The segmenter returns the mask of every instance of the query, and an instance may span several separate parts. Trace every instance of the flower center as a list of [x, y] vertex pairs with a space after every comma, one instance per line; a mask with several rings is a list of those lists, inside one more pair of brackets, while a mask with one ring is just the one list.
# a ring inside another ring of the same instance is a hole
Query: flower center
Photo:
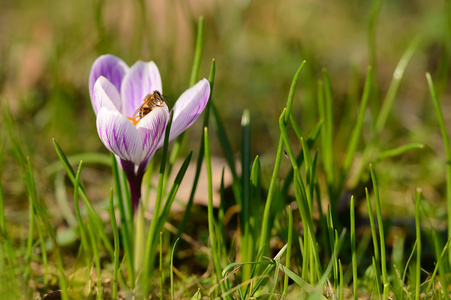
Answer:
[[127, 117], [133, 124], [135, 126], [138, 124], [141, 119], [139, 116], [135, 116], [134, 118], [128, 117]]

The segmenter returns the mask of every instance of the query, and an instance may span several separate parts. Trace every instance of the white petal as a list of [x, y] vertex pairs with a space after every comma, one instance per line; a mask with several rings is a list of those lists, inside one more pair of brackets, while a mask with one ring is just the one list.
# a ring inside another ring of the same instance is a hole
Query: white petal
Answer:
[[206, 105], [208, 101], [210, 93], [210, 86], [208, 80], [203, 79], [192, 87], [184, 92], [179, 98], [173, 107], [174, 113], [169, 140], [171, 141], [188, 128], [192, 125], [202, 112]]
[[136, 127], [141, 136], [143, 144], [142, 159], [143, 163], [148, 164], [156, 151], [159, 144], [164, 138], [165, 129], [169, 118], [169, 113], [166, 105], [162, 107], [158, 107], [154, 109], [139, 122]]
[[109, 80], [102, 76], [97, 79], [94, 85], [92, 95], [92, 104], [95, 112], [97, 115], [99, 111], [103, 106], [109, 110], [117, 111], [121, 112], [121, 101], [120, 96], [116, 88]]
[[100, 76], [106, 77], [116, 88], [120, 92], [122, 80], [126, 73], [128, 72], [129, 68], [126, 63], [119, 58], [115, 56], [110, 54], [106, 54], [101, 56], [97, 58], [93, 65], [91, 69], [89, 81], [90, 87], [90, 95], [92, 98], [93, 88], [95, 83]]
[[141, 164], [142, 150], [142, 141], [141, 136], [130, 120], [125, 117], [120, 113], [116, 111], [111, 111], [106, 108], [101, 108], [97, 116], [97, 130], [100, 138], [106, 147], [112, 152], [124, 160], [132, 162], [137, 165]]

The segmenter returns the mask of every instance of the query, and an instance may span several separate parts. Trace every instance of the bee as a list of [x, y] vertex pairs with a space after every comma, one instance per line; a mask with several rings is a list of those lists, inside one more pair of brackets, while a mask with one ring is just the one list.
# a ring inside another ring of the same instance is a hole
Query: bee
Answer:
[[164, 96], [158, 91], [156, 90], [152, 93], [147, 95], [143, 100], [143, 104], [140, 105], [134, 113], [131, 119], [135, 119], [137, 118], [142, 119], [154, 109], [157, 107], [163, 107], [164, 103]]

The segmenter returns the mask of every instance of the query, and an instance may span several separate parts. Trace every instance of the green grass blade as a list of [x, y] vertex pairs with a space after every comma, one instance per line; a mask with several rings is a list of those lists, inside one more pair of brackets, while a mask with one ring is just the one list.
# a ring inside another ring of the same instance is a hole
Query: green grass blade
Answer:
[[[374, 154], [377, 153], [378, 147], [378, 143], [380, 135], [385, 126], [387, 120], [394, 103], [395, 98], [406, 68], [416, 50], [420, 43], [420, 38], [417, 37], [411, 42], [402, 56], [394, 72], [390, 85], [375, 123], [375, 131], [368, 146], [364, 150], [362, 156], [361, 163], [356, 167], [357, 171], [353, 177], [351, 185], [353, 186], [357, 184], [357, 180], [360, 178], [362, 173], [370, 162], [374, 161]], [[373, 93], [377, 93], [376, 87], [373, 88]], [[372, 68], [376, 68], [374, 64]], [[374, 111], [375, 107], [371, 107]]]
[[234, 152], [233, 152], [228, 138], [223, 125], [222, 121], [219, 116], [214, 103], [211, 103], [211, 113], [212, 119], [221, 147], [230, 170], [232, 175], [233, 179], [232, 187], [235, 198], [238, 205], [242, 206], [241, 191], [241, 185], [239, 177], [238, 177], [235, 165]]
[[174, 288], [173, 271], [173, 266], [174, 256], [175, 250], [180, 239], [179, 237], [174, 243], [171, 253], [170, 270], [170, 281], [171, 299], [175, 300], [174, 293]]
[[[46, 286], [48, 282], [48, 275], [47, 252], [45, 246], [44, 235], [40, 221], [44, 214], [43, 208], [38, 200], [35, 183], [34, 175], [30, 159], [26, 156], [25, 160], [27, 164], [25, 167], [25, 179], [28, 192], [29, 201], [31, 210], [29, 214], [33, 214], [32, 218], [30, 218], [35, 224], [39, 239], [39, 243], [41, 248], [43, 265], [44, 267], [44, 282]], [[28, 242], [33, 239], [33, 236], [29, 236]], [[31, 263], [31, 257], [28, 261]], [[31, 279], [29, 276], [27, 281]], [[34, 247], [29, 244], [30, 247]], [[32, 274], [26, 274], [30, 276]], [[31, 254], [31, 252], [27, 254]], [[29, 248], [27, 249], [33, 249]]]
[[[159, 239], [159, 245], [160, 249], [159, 256], [159, 261], [160, 279], [160, 300], [163, 300], [163, 287], [165, 275], [164, 273], [163, 258], [163, 232], [160, 232]], [[178, 239], [179, 238], [175, 239], [178, 240]]]
[[149, 208], [150, 200], [152, 196], [151, 196], [154, 186], [152, 182], [152, 178], [154, 178], [154, 167], [156, 163], [156, 159], [152, 159], [149, 164], [144, 174], [142, 182], [142, 189], [144, 189], [144, 193], [141, 197], [141, 202], [140, 202], [144, 209], [146, 212]]
[[292, 82], [290, 88], [286, 106], [287, 112], [284, 119], [284, 123], [287, 124], [290, 116], [291, 114], [291, 109], [297, 84], [301, 73], [306, 63], [305, 59], [296, 72], [292, 80]]
[[115, 215], [115, 211], [113, 197], [113, 189], [111, 189], [109, 199], [109, 207], [110, 219], [112, 227], [113, 232], [114, 250], [114, 254], [113, 258], [114, 262], [113, 277], [112, 289], [111, 287], [112, 296], [111, 296], [113, 300], [117, 299], [118, 287], [118, 273], [120, 272], [119, 268], [120, 246], [119, 234]]
[[[7, 256], [3, 257], [0, 257], [5, 264], [5, 271], [0, 267], [1, 274], [2, 276], [4, 271], [6, 274], [5, 282], [7, 279], [8, 285], [0, 288], [0, 292], [4, 292], [10, 293], [12, 298], [16, 299], [20, 298], [19, 285], [18, 281], [15, 275], [15, 271], [17, 267], [17, 260], [15, 251], [13, 246], [8, 236], [6, 228], [6, 222], [5, 217], [3, 188], [0, 180], [0, 222], [1, 238], [3, 241], [0, 246], [0, 250], [5, 251]], [[3, 256], [3, 253], [0, 254]]]
[[[430, 74], [426, 72], [426, 76], [432, 100], [436, 111], [437, 119], [440, 129], [444, 145], [445, 152], [446, 158], [446, 193], [447, 209], [448, 213], [447, 217], [448, 237], [449, 239], [451, 236], [451, 151], [450, 140], [447, 132], [445, 123], [442, 111], [436, 91], [434, 85], [433, 81]], [[448, 255], [448, 261], [451, 265], [451, 251], [449, 248]]]
[[[178, 229], [177, 237], [179, 237], [184, 230], [186, 225], [187, 220], [193, 204], [194, 198], [198, 184], [200, 174], [204, 158], [204, 132], [202, 129], [202, 135], [200, 145], [199, 152], [196, 164], [196, 169], [193, 181], [191, 192], [188, 200], [183, 218], [179, 226], [179, 231]], [[212, 101], [212, 97], [214, 82], [216, 65], [214, 58], [212, 61], [209, 78], [210, 88], [210, 97], [206, 106], [204, 114], [203, 124], [202, 128], [207, 127], [209, 123], [210, 109]]]
[[47, 213], [43, 211], [44, 209], [43, 204], [39, 202], [37, 195], [35, 183], [34, 175], [30, 159], [28, 157], [26, 158], [27, 162], [28, 178], [30, 193], [32, 200], [35, 215], [36, 223], [36, 228], [37, 228], [42, 256], [42, 261], [44, 269], [44, 285], [47, 286], [48, 282], [48, 265], [47, 252], [45, 242], [44, 233], [42, 229], [42, 226], [39, 220], [40, 218], [42, 219]]
[[74, 205], [76, 216], [78, 223], [78, 228], [79, 228], [81, 244], [84, 252], [85, 253], [86, 265], [89, 265], [91, 260], [91, 252], [89, 246], [90, 244], [86, 236], [86, 231], [87, 233], [81, 214], [79, 204], [79, 191], [81, 171], [82, 167], [83, 161], [80, 161], [76, 175], [74, 185]]
[[269, 246], [268, 243], [269, 239], [268, 238], [269, 222], [270, 214], [272, 203], [274, 197], [276, 186], [277, 177], [279, 169], [283, 151], [283, 145], [284, 145], [282, 136], [280, 137], [275, 164], [274, 165], [273, 173], [271, 179], [264, 211], [262, 222], [262, 227], [259, 246], [259, 250]]
[[224, 284], [221, 279], [221, 267], [219, 259], [220, 254], [217, 250], [216, 246], [217, 244], [215, 232], [215, 228], [213, 210], [213, 189], [212, 176], [211, 161], [210, 146], [208, 132], [208, 127], [205, 127], [204, 130], [205, 155], [207, 175], [208, 185], [208, 220], [209, 236], [214, 272], [216, 276], [216, 279], [219, 284], [221, 288], [222, 293], [226, 292]]
[[417, 143], [412, 143], [410, 144], [405, 145], [389, 150], [385, 151], [379, 154], [377, 158], [375, 159], [375, 163], [387, 158], [391, 157], [398, 156], [410, 150], [417, 149], [423, 149], [425, 145]]
[[[323, 123], [321, 120], [314, 128], [311, 132], [307, 139], [306, 143], [309, 150], [310, 150], [316, 141], [320, 133]], [[285, 178], [282, 190], [282, 196], [286, 197], [290, 186], [293, 181], [293, 168], [291, 168], [288, 174]], [[300, 143], [303, 138], [302, 133], [301, 135], [299, 127], [296, 123], [292, 114], [290, 116], [290, 122], [295, 132]], [[301, 166], [304, 160], [304, 154], [302, 148], [296, 159], [298, 167]]]
[[353, 298], [356, 300], [358, 299], [358, 287], [357, 266], [356, 244], [355, 229], [355, 203], [354, 196], [351, 196], [350, 205], [350, 234], [351, 246], [352, 264], [353, 286]]
[[[374, 275], [372, 276], [376, 277], [374, 279], [373, 287], [376, 286], [376, 291], [375, 291], [377, 298], [377, 299], [381, 299], [381, 285], [380, 270], [379, 272], [380, 267], [373, 255], [372, 260], [372, 267], [374, 271]], [[374, 291], [371, 292], [374, 294]]]
[[[70, 165], [73, 165], [79, 163], [79, 161], [83, 160], [85, 165], [88, 164], [101, 164], [107, 166], [111, 166], [110, 155], [102, 153], [95, 153], [87, 152], [85, 153], [81, 153], [67, 156], [67, 159]], [[64, 168], [60, 162], [56, 161], [46, 166], [43, 170], [44, 174], [51, 175], [58, 172]]]
[[280, 266], [281, 270], [291, 279], [305, 291], [309, 294], [313, 294], [312, 298], [315, 299], [328, 299], [321, 295], [320, 293], [317, 289], [304, 280], [302, 278], [286, 267], [282, 265], [283, 266]]
[[316, 283], [317, 288], [320, 288], [324, 286], [329, 277], [339, 253], [342, 246], [344, 242], [344, 239], [346, 235], [346, 228], [345, 230], [344, 228], [339, 237], [337, 236], [332, 255], [328, 265], [322, 274], [322, 275], [317, 284]]
[[[55, 176], [54, 181], [56, 204], [58, 205], [58, 209], [70, 228], [76, 228], [78, 225], [77, 219], [70, 204], [73, 204], [67, 196], [67, 191], [66, 184], [65, 180], [66, 178], [64, 170], [56, 173]], [[62, 168], [61, 164], [58, 160], [58, 162]]]
[[404, 256], [405, 248], [404, 250], [405, 238], [405, 233], [401, 232], [396, 235], [393, 242], [393, 245], [391, 261], [391, 270], [392, 285], [392, 289], [394, 296], [398, 299], [405, 299], [405, 294], [404, 283], [401, 278], [401, 274], [404, 267]]
[[[327, 221], [329, 238], [329, 242], [332, 254], [333, 254], [334, 254], [334, 248], [336, 247], [336, 244], [337, 240], [336, 239], [334, 226], [333, 219], [331, 211], [330, 206], [328, 206], [327, 211]], [[334, 285], [334, 289], [338, 288], [337, 287], [338, 279], [338, 264], [336, 260], [334, 260], [332, 264], [333, 271]], [[332, 258], [336, 257], [333, 255]]]
[[376, 208], [376, 214], [378, 223], [380, 243], [381, 257], [380, 261], [381, 265], [383, 285], [383, 294], [384, 298], [388, 297], [388, 293], [389, 285], [386, 264], [386, 257], [385, 236], [382, 219], [381, 207], [379, 195], [379, 189], [377, 180], [376, 175], [371, 164], [370, 167], [371, 176], [374, 188], [374, 192]]
[[[283, 141], [294, 171], [295, 196], [300, 211], [304, 226], [304, 229], [308, 232], [315, 250], [315, 261], [319, 261], [317, 258], [318, 252], [314, 231], [313, 221], [311, 217], [311, 213], [312, 205], [311, 200], [309, 196], [310, 194], [306, 192], [304, 185], [300, 176], [299, 171], [296, 160], [293, 153], [291, 146], [289, 142], [284, 121], [287, 112], [285, 108], [284, 110], [279, 118], [279, 125], [281, 137]], [[310, 166], [305, 168], [310, 169], [311, 162], [307, 163], [310, 160], [308, 151], [303, 151], [304, 155], [304, 160], [308, 166]], [[303, 143], [303, 139], [301, 137], [301, 143], [303, 144], [303, 148], [306, 149], [305, 143]], [[278, 146], [283, 149], [283, 144], [282, 147]]]
[[[252, 230], [248, 230], [248, 234], [243, 237], [246, 239], [246, 248], [244, 252], [244, 256], [242, 257], [242, 261], [251, 261], [255, 256], [255, 248], [257, 244], [257, 238], [260, 233], [259, 228], [261, 228], [261, 221], [260, 214], [262, 206], [261, 195], [261, 166], [259, 156], [256, 156], [252, 168], [250, 178], [250, 201], [252, 204], [252, 209], [249, 209], [249, 215], [248, 226], [254, 229]], [[255, 266], [248, 265], [244, 265], [242, 269], [242, 281], [246, 281], [252, 277], [252, 273], [255, 272]]]
[[326, 69], [322, 69], [322, 75], [324, 86], [325, 103], [324, 109], [325, 109], [324, 113], [325, 113], [324, 117], [325, 125], [325, 130], [324, 130], [327, 134], [328, 144], [332, 144], [332, 140], [331, 140], [333, 133], [333, 124], [332, 97], [332, 90], [330, 78]]
[[28, 289], [30, 288], [31, 270], [32, 255], [33, 247], [34, 226], [35, 222], [33, 208], [31, 201], [30, 199], [29, 202], [29, 223], [28, 232], [27, 245], [25, 259], [25, 263], [26, 267], [25, 269], [24, 280], [26, 287], [27, 292], [29, 295], [31, 291]]
[[[270, 296], [268, 300], [272, 300], [273, 296], [274, 296], [276, 287], [278, 282], [280, 270], [281, 270], [280, 265], [281, 265], [280, 261], [275, 261], [276, 266], [275, 270], [276, 269], [273, 275], [273, 279], [272, 281], [273, 283], [271, 288], [269, 288], [268, 287]], [[243, 297], [242, 299], [244, 299]]]
[[[303, 150], [304, 157], [305, 171], [306, 181], [307, 187], [310, 187], [309, 192], [307, 194], [309, 202], [309, 207], [311, 212], [312, 212], [313, 204], [312, 198], [313, 194], [313, 187], [314, 177], [313, 177], [315, 173], [313, 166], [313, 162], [311, 158], [310, 151], [306, 150], [304, 152]], [[300, 141], [301, 143], [302, 149], [308, 149], [308, 147], [303, 138], [302, 137]], [[288, 142], [288, 138], [289, 137], [285, 136], [286, 138], [286, 142]]]
[[25, 287], [28, 291], [31, 272], [30, 266], [33, 244], [34, 223], [36, 222], [36, 226], [38, 233], [41, 246], [41, 250], [43, 255], [44, 274], [44, 281], [47, 281], [47, 257], [42, 229], [40, 221], [42, 222], [51, 240], [53, 248], [53, 256], [58, 272], [59, 286], [62, 292], [61, 295], [63, 300], [68, 300], [67, 289], [67, 284], [66, 280], [60, 252], [56, 241], [54, 229], [46, 212], [39, 202], [36, 191], [33, 172], [30, 160], [25, 156], [19, 139], [17, 136], [11, 116], [8, 108], [3, 105], [3, 119], [11, 142], [13, 153], [24, 175], [29, 197], [29, 219], [30, 225], [25, 258], [25, 272], [24, 276], [25, 280]]
[[[158, 232], [162, 232], [165, 223], [168, 217], [171, 207], [176, 195], [190, 162], [192, 155], [191, 151], [183, 163], [178, 173], [170, 190], [168, 195], [161, 213], [157, 216], [157, 228]], [[150, 265], [153, 265], [157, 247], [156, 249], [156, 245], [152, 250], [150, 254]], [[157, 237], [155, 236], [152, 242], [155, 246], [157, 243]]]
[[166, 201], [164, 204], [163, 209], [161, 213], [158, 217], [158, 231], [162, 231], [164, 227], [164, 223], [165, 223], [167, 219], [176, 195], [187, 169], [188, 169], [189, 163], [190, 163], [193, 152], [190, 152], [183, 163], [175, 178], [174, 183], [169, 191]]
[[[363, 235], [359, 240], [356, 251], [356, 263], [358, 267], [363, 258], [365, 258], [368, 252], [367, 251], [369, 245], [371, 241], [372, 236], [371, 235], [371, 230], [366, 230]], [[344, 277], [344, 281], [345, 285], [348, 285], [351, 281], [353, 275], [352, 274], [352, 268], [348, 268], [345, 273]]]
[[373, 67], [368, 67], [366, 79], [361, 101], [359, 111], [355, 125], [350, 137], [349, 145], [347, 149], [344, 161], [341, 180], [340, 189], [347, 176], [357, 148], [363, 125], [365, 114], [367, 108], [367, 104], [371, 94], [371, 88], [373, 77]]
[[[446, 257], [449, 245], [451, 242], [451, 237], [449, 238], [447, 242], [443, 248], [439, 247], [439, 241], [437, 237], [437, 235], [435, 231], [433, 231], [432, 234], [434, 242], [434, 246], [437, 260], [436, 265], [432, 274], [430, 278], [430, 280], [425, 290], [425, 293], [428, 294], [433, 285], [436, 283], [434, 279], [437, 273], [443, 274], [440, 278], [440, 280], [444, 282], [442, 282], [442, 286], [448, 286], [448, 284], [446, 280], [446, 268], [443, 257]], [[449, 298], [445, 292], [445, 298], [449, 300]], [[441, 253], [439, 254], [440, 249], [442, 249]]]
[[163, 183], [165, 168], [167, 162], [167, 158], [169, 135], [172, 123], [174, 112], [175, 111], [171, 110], [170, 116], [165, 132], [164, 144], [163, 149], [158, 180], [156, 199], [151, 223], [147, 238], [146, 252], [144, 264], [144, 268], [142, 274], [142, 282], [145, 286], [142, 286], [144, 294], [147, 295], [148, 291], [148, 279], [153, 268], [153, 263], [155, 258], [152, 255], [156, 246], [154, 242], [155, 238], [158, 234], [158, 217], [160, 213], [161, 204], [163, 195]]
[[8, 134], [11, 143], [12, 149], [13, 154], [19, 166], [24, 174], [26, 173], [27, 167], [26, 157], [23, 151], [20, 139], [17, 135], [16, 129], [9, 108], [6, 104], [2, 104], [2, 113], [4, 125]]
[[241, 153], [242, 157], [241, 161], [242, 165], [242, 198], [243, 204], [241, 209], [243, 221], [247, 222], [249, 214], [250, 188], [250, 126], [250, 114], [248, 110], [244, 110], [242, 117], [241, 123], [242, 129], [242, 149]]
[[[326, 148], [322, 150], [325, 151], [327, 165], [325, 167], [329, 182], [329, 186], [330, 192], [333, 192], [332, 187], [334, 180], [334, 173], [333, 142], [333, 121], [332, 98], [332, 91], [330, 79], [326, 69], [323, 69], [323, 76], [325, 96], [325, 113], [324, 117], [325, 125], [323, 133], [326, 137]], [[330, 196], [334, 195], [332, 193]]]
[[202, 298], [202, 294], [200, 290], [200, 288], [199, 288], [196, 293], [192, 296], [191, 300], [201, 300]]
[[[129, 231], [131, 236], [134, 231], [134, 225], [132, 204], [130, 187], [128, 183], [127, 175], [126, 174], [122, 169], [123, 168], [119, 167], [118, 171], [120, 178], [121, 188], [123, 192], [122, 197], [122, 202], [124, 206], [126, 216], [126, 220], [128, 223], [127, 227], [128, 229], [128, 233]], [[118, 163], [117, 160], [116, 163]], [[129, 239], [132, 240], [132, 238]]]
[[33, 203], [31, 197], [29, 197], [29, 224], [28, 231], [27, 248], [25, 258], [25, 263], [26, 267], [24, 277], [25, 283], [28, 291], [31, 274], [31, 263], [33, 246], [34, 226], [35, 221], [34, 218]]
[[[64, 153], [61, 148], [58, 144], [55, 139], [52, 139], [57, 155], [61, 162], [70, 180], [74, 183], [76, 175], [68, 160], [66, 155]], [[80, 189], [84, 190], [83, 186], [80, 186]]]
[[5, 201], [3, 193], [3, 189], [1, 181], [0, 182], [0, 231], [2, 235], [3, 238], [8, 239], [8, 236], [6, 228], [5, 209]]
[[[273, 271], [276, 266], [276, 265], [275, 261], [280, 260], [286, 252], [287, 247], [286, 243], [273, 258], [268, 262], [263, 261], [259, 261], [255, 262], [256, 264], [267, 265], [265, 269], [255, 282], [254, 286], [251, 293], [250, 297], [253, 297], [255, 293], [259, 290], [260, 286], [267, 281], [268, 277], [269, 274]], [[259, 252], [258, 257], [263, 256]], [[289, 271], [288, 275], [291, 279]], [[283, 264], [281, 268], [284, 268]]]
[[183, 179], [192, 157], [192, 152], [190, 152], [184, 161], [177, 174], [173, 184], [169, 192], [162, 211], [158, 218], [160, 223], [159, 230], [161, 231], [167, 218], [179, 187]]
[[[294, 174], [295, 174], [294, 178], [295, 186], [294, 186], [296, 202], [297, 202], [301, 217], [302, 222], [304, 225], [304, 230], [308, 233], [304, 235], [304, 245], [303, 254], [306, 259], [312, 258], [316, 264], [316, 269], [320, 268], [318, 247], [315, 236], [313, 222], [312, 217], [309, 211], [309, 207], [307, 197], [303, 185], [304, 185], [300, 177], [298, 169], [296, 167]], [[307, 249], [306, 250], [305, 245], [307, 245], [314, 250], [310, 254], [313, 256], [309, 256]], [[307, 271], [309, 268], [304, 268], [303, 270]]]
[[[198, 76], [202, 55], [203, 44], [204, 24], [204, 18], [200, 15], [198, 23], [196, 40], [195, 45], [194, 56], [189, 83], [189, 87], [192, 87], [196, 83]], [[172, 171], [172, 167], [175, 161], [179, 154], [184, 138], [186, 135], [183, 131], [176, 140], [169, 157], [169, 163], [167, 169], [167, 180]]]
[[126, 209], [125, 202], [131, 200], [126, 197], [124, 189], [126, 189], [125, 182], [121, 181], [121, 176], [123, 172], [119, 167], [116, 159], [114, 154], [111, 154], [111, 159], [115, 190], [118, 204], [120, 220], [120, 231], [122, 239], [122, 243], [124, 252], [124, 256], [126, 260], [126, 264], [128, 272], [129, 285], [131, 289], [134, 289], [135, 281], [135, 273], [133, 261], [134, 261], [133, 244], [132, 246], [133, 234], [133, 220], [130, 221], [130, 216], [131, 212], [130, 209]]
[[45, 246], [44, 235], [41, 223], [45, 226], [46, 231], [50, 237], [52, 243], [53, 257], [56, 265], [59, 272], [58, 276], [62, 299], [68, 300], [67, 285], [61, 254], [57, 244], [55, 231], [43, 203], [39, 202], [36, 191], [33, 172], [30, 160], [27, 156], [28, 167], [26, 176], [27, 178], [27, 184], [29, 191], [29, 196], [31, 200], [31, 205], [35, 214], [34, 218], [36, 222], [36, 227], [40, 241], [43, 258], [44, 272], [45, 276], [44, 281], [46, 282], [47, 272], [48, 274], [47, 258], [47, 254]]
[[[293, 217], [292, 213], [291, 206], [288, 206], [288, 233], [287, 244], [286, 261], [285, 265], [286, 269], [290, 269], [291, 255], [291, 251], [293, 232]], [[287, 296], [288, 288], [288, 276], [285, 272], [284, 284], [283, 295], [285, 297]]]
[[[242, 261], [251, 261], [253, 252], [249, 252], [252, 241], [252, 235], [250, 231], [250, 211], [251, 207], [250, 202], [250, 130], [250, 116], [248, 110], [244, 110], [241, 121], [242, 131], [241, 167], [242, 169], [241, 183], [242, 189], [242, 205], [240, 214], [241, 216], [241, 243], [240, 250]], [[243, 270], [242, 275], [242, 281], [246, 281], [250, 278], [246, 277], [250, 274], [250, 266], [246, 266], [246, 271]]]
[[225, 168], [223, 167], [221, 175], [220, 194], [220, 205], [218, 211], [218, 231], [221, 237], [221, 243], [218, 244], [222, 245], [222, 247], [221, 251], [222, 255], [222, 257], [227, 257], [226, 232], [224, 216], [225, 217], [225, 194], [224, 180]]
[[416, 237], [416, 241], [417, 249], [416, 253], [417, 255], [416, 259], [415, 282], [415, 299], [417, 300], [420, 298], [421, 272], [421, 252], [422, 254], [421, 247], [422, 249], [421, 241], [420, 210], [421, 200], [422, 194], [421, 189], [418, 188], [416, 192], [415, 205], [415, 219]]
[[204, 25], [204, 18], [200, 15], [198, 22], [197, 34], [195, 48], [194, 55], [194, 59], [192, 68], [191, 73], [189, 85], [190, 87], [194, 85], [196, 83], [198, 76], [202, 54], [203, 43]]
[[42, 242], [43, 238], [38, 216], [37, 215], [37, 199], [36, 190], [34, 184], [34, 179], [30, 161], [25, 155], [22, 148], [21, 142], [17, 134], [11, 114], [8, 107], [6, 105], [2, 105], [3, 110], [3, 114], [2, 114], [4, 122], [11, 144], [13, 154], [23, 174], [28, 194], [29, 209], [28, 214], [28, 222], [29, 220], [27, 244], [24, 258], [25, 264], [24, 280], [26, 297], [31, 297], [30, 283], [31, 277], [31, 264], [34, 241], [33, 242], [34, 235], [35, 221], [41, 243], [41, 248], [44, 248], [43, 255], [44, 253], [43, 260], [45, 263], [45, 278], [47, 278], [47, 271], [46, 252], [44, 243]]
[[[113, 255], [113, 248], [109, 239], [106, 233], [101, 221], [94, 208], [88, 199], [83, 187], [84, 186], [80, 186], [79, 191], [80, 196], [83, 202], [87, 209], [90, 219], [94, 222], [95, 226], [96, 233], [100, 236], [107, 251], [111, 258]], [[75, 174], [64, 153], [60, 147], [53, 138], [53, 143], [58, 157], [63, 165], [69, 178], [74, 185], [75, 182]]]
[[101, 274], [102, 270], [101, 268], [99, 252], [96, 238], [94, 234], [93, 229], [91, 226], [96, 224], [90, 223], [88, 222], [86, 227], [88, 234], [90, 238], [90, 242], [92, 247], [93, 254], [93, 258], [96, 269], [97, 284], [96, 299], [101, 300], [103, 297], [103, 290]]
[[[127, 198], [126, 194], [130, 195], [127, 191], [127, 186], [125, 181], [121, 180], [123, 177], [123, 171], [119, 166], [115, 156], [112, 152], [110, 155], [110, 161], [111, 163], [114, 182], [114, 189], [117, 199], [119, 209], [120, 213], [121, 222], [121, 226], [127, 235], [127, 239], [131, 234], [133, 230], [133, 221], [129, 219], [132, 218], [132, 213], [130, 210], [128, 204], [126, 207], [125, 203], [131, 202], [131, 199]], [[131, 241], [126, 241], [129, 243]]]
[[369, 193], [367, 188], [365, 188], [365, 192], [367, 201], [368, 211], [368, 217], [370, 222], [370, 226], [372, 235], [373, 246], [374, 252], [374, 257], [377, 262], [381, 261], [380, 260], [379, 248], [379, 244], [377, 238], [377, 232], [376, 234], [377, 229], [375, 224], [372, 206]]
[[340, 278], [339, 283], [339, 299], [342, 300], [343, 300], [344, 293], [344, 289], [343, 280], [344, 282], [343, 269], [342, 264], [340, 259], [338, 259], [339, 267], [339, 274]]
[[269, 186], [268, 195], [266, 201], [265, 209], [263, 215], [262, 228], [261, 232], [260, 239], [259, 249], [263, 249], [264, 247], [268, 247], [269, 222], [269, 218], [273, 199], [275, 194], [276, 187], [277, 175], [279, 172], [280, 162], [282, 158], [283, 148], [284, 143], [282, 137], [280, 137], [279, 144], [277, 151], [276, 160], [274, 165], [274, 169], [272, 174], [271, 181]]
[[[276, 189], [277, 178], [279, 170], [281, 160], [283, 153], [283, 147], [284, 143], [283, 138], [281, 133], [278, 145], [275, 163], [269, 187], [268, 192], [263, 218], [261, 234], [260, 238], [259, 249], [263, 249], [263, 247], [268, 247], [268, 242], [269, 218], [270, 212]], [[299, 75], [305, 64], [305, 60], [296, 72], [291, 85], [290, 90], [287, 101], [287, 106], [286, 113], [283, 112], [281, 115], [282, 116], [285, 129], [290, 113], [291, 115], [291, 104], [294, 98], [295, 90], [299, 77]]]
[[405, 282], [406, 278], [406, 276], [409, 266], [410, 268], [410, 263], [414, 256], [416, 249], [417, 245], [416, 242], [415, 242], [411, 252], [406, 262], [402, 277], [402, 282]]
[[223, 278], [227, 277], [229, 273], [233, 273], [236, 270], [240, 268], [245, 265], [262, 265], [267, 266], [273, 263], [270, 261], [263, 261], [257, 262], [259, 261], [255, 261], [253, 262], [238, 262], [230, 263], [226, 266], [224, 268], [222, 271], [221, 275]]
[[390, 84], [389, 88], [385, 97], [380, 111], [377, 119], [375, 127], [376, 135], [379, 135], [383, 129], [385, 125], [392, 107], [403, 76], [408, 64], [413, 56], [421, 41], [419, 37], [416, 37], [409, 45], [405, 52], [403, 54], [393, 74], [392, 80]]
[[[378, 18], [382, 4], [382, 0], [374, 0], [372, 2], [369, 21], [368, 26], [368, 50], [369, 54], [370, 64], [375, 67], [377, 66], [376, 47], [376, 26]], [[375, 84], [375, 87], [377, 87], [377, 84]]]
[[368, 213], [368, 217], [370, 221], [371, 232], [372, 238], [373, 243], [374, 255], [372, 258], [374, 262], [374, 269], [376, 273], [376, 278], [378, 283], [376, 284], [378, 291], [379, 295], [381, 293], [380, 288], [380, 252], [379, 243], [377, 237], [377, 230], [374, 219], [373, 211], [372, 207], [369, 193], [367, 188], [365, 188], [365, 192], [367, 201]]

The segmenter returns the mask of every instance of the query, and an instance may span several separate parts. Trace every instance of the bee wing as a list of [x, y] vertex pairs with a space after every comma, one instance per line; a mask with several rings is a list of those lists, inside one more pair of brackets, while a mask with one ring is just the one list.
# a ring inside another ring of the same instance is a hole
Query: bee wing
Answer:
[[141, 104], [136, 110], [133, 114], [131, 118], [133, 118], [137, 116], [139, 112], [144, 106], [147, 102], [145, 102]]

